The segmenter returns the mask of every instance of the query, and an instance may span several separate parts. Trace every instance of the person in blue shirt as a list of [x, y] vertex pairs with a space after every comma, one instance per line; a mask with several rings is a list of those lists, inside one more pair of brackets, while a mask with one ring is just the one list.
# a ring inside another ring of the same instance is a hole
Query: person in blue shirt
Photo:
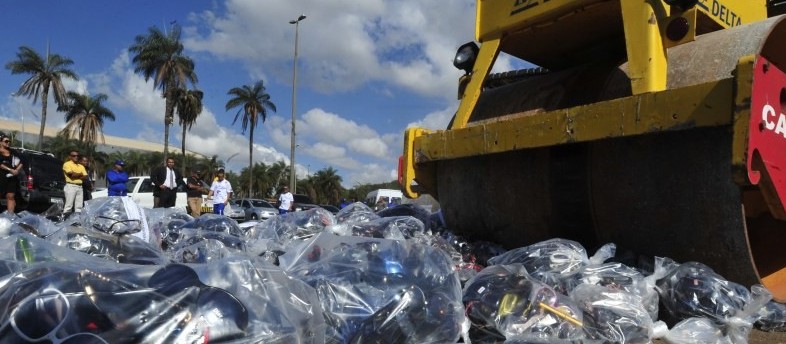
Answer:
[[108, 196], [126, 196], [127, 194], [126, 184], [129, 179], [128, 175], [123, 169], [125, 163], [121, 160], [116, 160], [113, 169], [107, 173], [107, 180]]
[[340, 203], [339, 208], [342, 209], [348, 205], [349, 205], [349, 202], [348, 204], [345, 198], [342, 198]]

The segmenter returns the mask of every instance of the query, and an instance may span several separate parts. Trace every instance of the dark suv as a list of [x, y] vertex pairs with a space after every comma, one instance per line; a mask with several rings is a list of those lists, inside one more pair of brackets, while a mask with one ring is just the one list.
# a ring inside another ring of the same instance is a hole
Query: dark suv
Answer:
[[293, 194], [294, 202], [294, 207], [295, 211], [303, 211], [308, 210], [312, 208], [319, 207], [311, 200], [309, 196], [301, 194]]
[[[64, 194], [63, 189], [65, 185], [64, 175], [62, 171], [63, 162], [56, 158], [52, 154], [31, 150], [15, 148], [14, 152], [21, 160], [24, 167], [20, 175], [20, 192], [16, 196], [17, 204], [16, 211], [27, 210], [33, 212], [42, 212], [48, 209], [52, 204], [64, 204]], [[3, 210], [6, 206], [6, 202], [4, 198], [0, 200]]]

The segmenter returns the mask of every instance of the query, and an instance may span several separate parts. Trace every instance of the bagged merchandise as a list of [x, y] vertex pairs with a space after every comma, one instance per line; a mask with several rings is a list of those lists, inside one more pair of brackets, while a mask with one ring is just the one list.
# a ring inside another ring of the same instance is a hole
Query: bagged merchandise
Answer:
[[347, 236], [337, 236], [324, 232], [279, 257], [281, 267], [287, 272], [303, 280], [317, 290], [327, 323], [329, 341], [337, 343], [364, 343], [383, 333], [388, 338], [398, 338], [397, 343], [455, 343], [468, 326], [460, 301], [461, 287], [449, 257], [443, 252], [429, 246], [404, 241]]
[[671, 266], [670, 272], [657, 282], [657, 288], [664, 306], [671, 316], [678, 319], [685, 319], [695, 317], [705, 317], [717, 324], [722, 326], [724, 334], [728, 335], [732, 343], [746, 343], [750, 330], [758, 317], [758, 313], [765, 304], [771, 300], [771, 294], [761, 285], [752, 286], [751, 291], [740, 285], [726, 280], [704, 264], [693, 262], [678, 264], [668, 261], [662, 261], [661, 264], [666, 264]]
[[[748, 289], [725, 280], [702, 265], [657, 258], [652, 275], [620, 263], [603, 263], [615, 254], [611, 243], [589, 258], [579, 243], [557, 238], [507, 252], [498, 245], [457, 236], [441, 224], [428, 227], [417, 207], [394, 207], [375, 213], [361, 203], [351, 205], [335, 216], [320, 207], [242, 224], [221, 215], [206, 214], [196, 219], [177, 209], [140, 209], [123, 196], [90, 200], [84, 211], [63, 219], [57, 207], [49, 214], [0, 214], [0, 308], [0, 343], [25, 342], [100, 343], [377, 343], [648, 343], [659, 337], [671, 343], [745, 343], [752, 324], [765, 331], [783, 330], [785, 306], [769, 301], [770, 295], [761, 285]], [[682, 320], [668, 332], [657, 318], [658, 295], [664, 302], [663, 314]]]
[[511, 250], [490, 259], [489, 264], [493, 265], [500, 264], [504, 265], [519, 263], [525, 267], [530, 276], [562, 292], [566, 292], [561, 284], [563, 279], [577, 272], [590, 262], [585, 249], [578, 242], [564, 239], [552, 239], [528, 246]]
[[473, 326], [485, 330], [492, 329], [508, 339], [526, 340], [540, 342], [563, 341], [576, 341], [584, 338], [582, 312], [570, 298], [556, 291], [548, 285], [530, 276], [523, 264], [510, 264], [508, 265], [492, 265], [482, 270], [466, 284], [462, 299], [468, 316]]
[[640, 295], [611, 287], [592, 284], [581, 284], [572, 290], [570, 296], [583, 312], [584, 331], [590, 339], [599, 340], [605, 343], [650, 343], [652, 339], [662, 337], [667, 330], [666, 324], [660, 321], [654, 322], [651, 318]]

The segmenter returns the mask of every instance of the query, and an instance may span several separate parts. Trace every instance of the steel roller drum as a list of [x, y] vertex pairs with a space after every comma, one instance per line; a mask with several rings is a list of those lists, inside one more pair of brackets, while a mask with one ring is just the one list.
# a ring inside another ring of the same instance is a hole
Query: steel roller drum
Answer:
[[[591, 252], [600, 244], [615, 242], [619, 248], [644, 256], [664, 256], [680, 261], [698, 261], [706, 264], [728, 279], [746, 285], [763, 282], [779, 301], [786, 301], [786, 257], [781, 248], [786, 240], [786, 222], [776, 219], [767, 208], [758, 186], [748, 183], [736, 183], [732, 174], [732, 125], [667, 131], [654, 129], [649, 134], [566, 144], [436, 162], [437, 185], [440, 203], [450, 228], [472, 237], [501, 243], [511, 249], [555, 237], [579, 240]], [[530, 78], [521, 82], [489, 90], [482, 94], [468, 126], [502, 120], [507, 116], [538, 116], [544, 112], [630, 96], [630, 83], [624, 64], [606, 61]], [[786, 24], [780, 16], [760, 22], [699, 36], [696, 41], [669, 49], [668, 89], [673, 89], [731, 78], [741, 56], [762, 55], [782, 70], [786, 70]], [[729, 109], [718, 109], [733, 115], [734, 99], [729, 99]]]

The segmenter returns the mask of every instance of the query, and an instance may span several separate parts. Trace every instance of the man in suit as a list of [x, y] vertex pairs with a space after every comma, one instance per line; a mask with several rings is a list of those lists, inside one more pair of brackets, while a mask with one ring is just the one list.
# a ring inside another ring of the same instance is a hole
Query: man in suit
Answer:
[[159, 197], [159, 202], [153, 207], [160, 208], [169, 208], [175, 206], [178, 186], [185, 186], [182, 176], [175, 168], [175, 162], [173, 158], [166, 158], [166, 166], [162, 166], [153, 171], [151, 178], [154, 185], [154, 197]]

